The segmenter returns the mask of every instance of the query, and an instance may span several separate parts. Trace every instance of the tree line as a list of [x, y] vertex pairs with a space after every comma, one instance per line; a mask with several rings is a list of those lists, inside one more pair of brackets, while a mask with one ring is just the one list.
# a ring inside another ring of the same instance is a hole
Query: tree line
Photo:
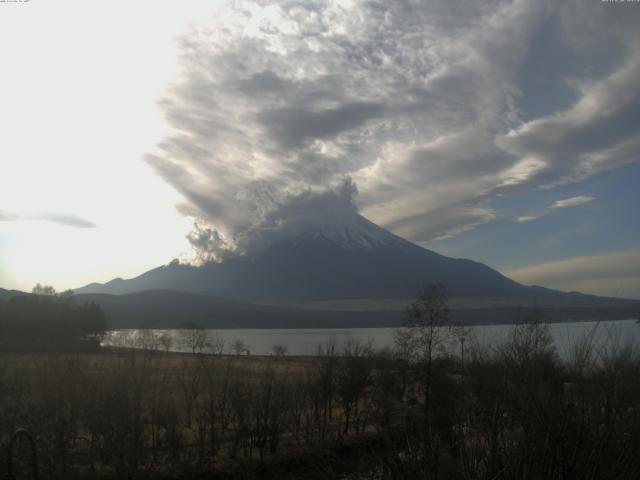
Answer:
[[27, 351], [84, 350], [97, 349], [101, 338], [105, 333], [107, 325], [105, 315], [99, 306], [94, 303], [78, 303], [72, 297], [73, 292], [69, 291], [58, 295], [52, 287], [37, 284], [31, 295], [14, 296], [4, 301], [0, 300], [0, 349], [7, 351]]

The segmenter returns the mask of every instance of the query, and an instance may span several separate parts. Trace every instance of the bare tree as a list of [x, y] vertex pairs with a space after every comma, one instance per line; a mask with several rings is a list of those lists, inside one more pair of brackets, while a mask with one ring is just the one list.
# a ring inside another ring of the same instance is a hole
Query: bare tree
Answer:
[[241, 339], [237, 339], [232, 342], [231, 347], [232, 351], [238, 356], [249, 351], [248, 347], [245, 342]]
[[57, 293], [53, 286], [47, 285], [42, 285], [38, 283], [32, 288], [32, 293], [36, 295], [51, 296], [55, 296]]
[[345, 421], [344, 434], [349, 434], [350, 422], [355, 418], [356, 432], [358, 429], [358, 418], [361, 399], [370, 381], [372, 365], [371, 358], [373, 352], [372, 341], [362, 344], [358, 338], [350, 338], [347, 342], [344, 347], [343, 357], [337, 372], [336, 389], [341, 401]]
[[207, 345], [211, 353], [215, 355], [222, 355], [226, 344], [226, 341], [223, 336], [217, 332], [214, 334], [209, 336], [208, 340]]
[[169, 352], [171, 348], [173, 341], [172, 337], [171, 336], [168, 332], [164, 332], [159, 336], [158, 340], [165, 352]]
[[535, 305], [530, 311], [526, 311], [521, 321], [513, 326], [510, 331], [507, 343], [502, 348], [502, 353], [516, 366], [525, 365], [528, 367], [533, 361], [537, 361], [543, 358], [549, 358], [553, 356], [555, 352], [553, 344], [553, 339], [550, 332], [549, 324], [545, 322], [542, 311]]
[[201, 353], [208, 347], [209, 338], [207, 330], [197, 325], [190, 325], [185, 329], [180, 332], [181, 342], [184, 347], [189, 349], [193, 353]]
[[272, 352], [275, 357], [278, 358], [284, 357], [287, 353], [287, 348], [285, 345], [277, 344], [272, 347]]
[[446, 352], [446, 343], [458, 335], [450, 319], [450, 312], [448, 304], [448, 295], [444, 286], [439, 284], [425, 286], [414, 301], [407, 308], [403, 328], [395, 332], [395, 339], [396, 347], [406, 355], [408, 360], [417, 362], [422, 368], [421, 377], [424, 394], [424, 412], [428, 415], [431, 396], [434, 358], [437, 354]]
[[122, 349], [135, 348], [135, 338], [134, 331], [130, 330], [119, 330], [117, 331], [112, 331], [108, 333], [105, 339], [105, 344], [118, 348]]
[[137, 332], [136, 339], [136, 346], [145, 350], [154, 351], [158, 351], [160, 344], [159, 337], [154, 330], [146, 329], [142, 329]]

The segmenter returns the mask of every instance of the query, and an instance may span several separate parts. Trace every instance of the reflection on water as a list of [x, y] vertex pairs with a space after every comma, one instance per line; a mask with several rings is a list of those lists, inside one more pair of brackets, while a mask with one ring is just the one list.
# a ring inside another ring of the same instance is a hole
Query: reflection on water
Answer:
[[[363, 341], [371, 342], [375, 348], [393, 347], [393, 336], [394, 328], [348, 328], [344, 329], [225, 329], [200, 331], [200, 338], [191, 330], [121, 330], [110, 332], [102, 345], [144, 348], [185, 352], [200, 351], [207, 353], [237, 353], [257, 355], [271, 355], [274, 351], [291, 355], [315, 355], [319, 346], [334, 342], [338, 352], [349, 339], [357, 338]], [[592, 339], [596, 351], [618, 346], [637, 343], [640, 338], [640, 325], [634, 320], [620, 320], [607, 322], [569, 322], [549, 324], [551, 335], [558, 353], [565, 358], [577, 343], [587, 338]], [[508, 325], [490, 325], [484, 326], [466, 327], [464, 334], [466, 341], [465, 348], [471, 348], [475, 345], [492, 348], [499, 347], [507, 338], [512, 326]], [[457, 349], [459, 345], [457, 338], [452, 338], [450, 349]]]

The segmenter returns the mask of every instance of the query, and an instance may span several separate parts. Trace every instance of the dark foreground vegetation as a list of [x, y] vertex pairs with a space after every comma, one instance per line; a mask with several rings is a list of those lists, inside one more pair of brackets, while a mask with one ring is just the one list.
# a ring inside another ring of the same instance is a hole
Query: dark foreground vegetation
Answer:
[[100, 307], [92, 302], [77, 302], [72, 297], [72, 292], [58, 295], [52, 287], [38, 285], [34, 289], [34, 294], [14, 296], [5, 300], [0, 299], [0, 351], [83, 351], [98, 350], [100, 343], [100, 338], [104, 335], [107, 325], [105, 316]]
[[[491, 479], [636, 479], [640, 473], [640, 351], [614, 340], [596, 350], [589, 337], [576, 340], [571, 358], [561, 361], [555, 351], [546, 325], [535, 316], [513, 327], [509, 340], [492, 351], [459, 341], [464, 332], [449, 325], [446, 298], [437, 288], [428, 290], [408, 309], [406, 328], [398, 333], [395, 351], [375, 351], [367, 344], [353, 340], [339, 350], [329, 343], [311, 358], [288, 358], [281, 349], [271, 357], [232, 356], [168, 353], [161, 350], [112, 349], [96, 353], [0, 353], [0, 465], [5, 465], [9, 435], [20, 426], [32, 431], [38, 447], [40, 478], [200, 478]], [[15, 456], [23, 459], [23, 473], [28, 474], [27, 452], [21, 443]], [[455, 355], [444, 353], [452, 340], [460, 349]]]

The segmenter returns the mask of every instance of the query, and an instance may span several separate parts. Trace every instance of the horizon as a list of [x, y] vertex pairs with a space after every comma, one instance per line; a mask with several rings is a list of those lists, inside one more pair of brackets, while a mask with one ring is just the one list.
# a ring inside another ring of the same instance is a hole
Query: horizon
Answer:
[[640, 299], [640, 188], [640, 8], [631, 2], [431, 2], [419, 5], [408, 2], [381, 6], [369, 1], [316, 1], [303, 5], [293, 2], [187, 2], [164, 4], [141, 1], [127, 7], [126, 15], [112, 5], [68, 0], [53, 4], [35, 1], [0, 4], [0, 40], [5, 66], [0, 97], [2, 175], [0, 179], [0, 288], [30, 291], [36, 283], [52, 285], [59, 291], [118, 278], [131, 278], [174, 260], [207, 262], [258, 251], [266, 240], [357, 213], [400, 237], [443, 255], [482, 262], [520, 283], [596, 295]]

